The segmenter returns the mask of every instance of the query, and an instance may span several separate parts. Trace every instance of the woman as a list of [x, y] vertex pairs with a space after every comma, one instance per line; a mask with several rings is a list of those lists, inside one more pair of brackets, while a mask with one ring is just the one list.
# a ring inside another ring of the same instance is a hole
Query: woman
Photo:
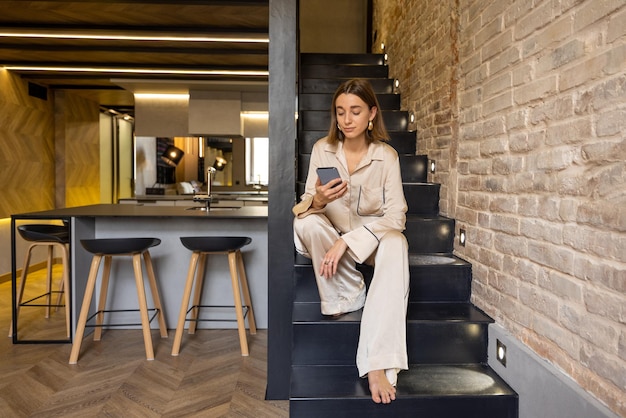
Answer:
[[[317, 141], [312, 151], [305, 192], [300, 203], [293, 207], [295, 244], [297, 251], [312, 260], [324, 315], [339, 315], [363, 308], [356, 363], [361, 377], [367, 376], [373, 401], [377, 403], [389, 403], [395, 399], [397, 374], [400, 370], [408, 369], [406, 346], [406, 314], [409, 287], [408, 246], [404, 234], [407, 206], [404, 196], [397, 152], [385, 142], [388, 138], [377, 99], [369, 82], [360, 78], [344, 82], [334, 94], [331, 110], [332, 120], [328, 136]], [[356, 263], [374, 264], [374, 274], [367, 295], [362, 275], [356, 268]], [[341, 177], [322, 184], [316, 172], [318, 167], [337, 167]]]

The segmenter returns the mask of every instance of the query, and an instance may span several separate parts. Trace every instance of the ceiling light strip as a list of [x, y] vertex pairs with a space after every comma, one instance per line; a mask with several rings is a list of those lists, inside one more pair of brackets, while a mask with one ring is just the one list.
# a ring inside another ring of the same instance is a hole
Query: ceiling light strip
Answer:
[[58, 33], [45, 31], [25, 31], [16, 30], [12, 31], [4, 31], [0, 32], [0, 37], [11, 38], [38, 38], [61, 39], [105, 40], [145, 41], [195, 42], [211, 42], [234, 43], [269, 43], [269, 38], [265, 35], [254, 36], [248, 35], [235, 36], [231, 35], [186, 35], [174, 34], [144, 35], [140, 34], [134, 35], [127, 35], [112, 33], [102, 33], [98, 32], [90, 33], [82, 33], [62, 32]]
[[4, 65], [3, 68], [7, 70], [18, 71], [35, 71], [58, 72], [75, 72], [98, 73], [147, 74], [185, 75], [215, 75], [222, 76], [226, 75], [235, 76], [268, 76], [270, 71], [262, 70], [226, 70], [204, 69], [164, 69], [152, 68], [148, 69], [132, 68], [89, 67], [74, 67], [52, 66], [20, 65]]

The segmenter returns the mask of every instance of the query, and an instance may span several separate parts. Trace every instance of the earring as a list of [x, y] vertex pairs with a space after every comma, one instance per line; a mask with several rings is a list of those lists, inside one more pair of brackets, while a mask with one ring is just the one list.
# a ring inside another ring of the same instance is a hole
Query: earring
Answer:
[[340, 132], [341, 130], [340, 125], [337, 123], [337, 128]]
[[371, 131], [373, 130], [374, 126], [372, 120], [370, 120], [368, 124], [368, 130]]

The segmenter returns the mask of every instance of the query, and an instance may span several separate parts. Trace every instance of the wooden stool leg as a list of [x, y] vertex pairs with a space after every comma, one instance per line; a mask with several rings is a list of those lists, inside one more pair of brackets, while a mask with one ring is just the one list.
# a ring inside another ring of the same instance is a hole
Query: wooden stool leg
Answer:
[[[24, 289], [31, 257], [32, 251], [36, 244], [31, 244], [28, 249], [27, 253], [21, 274], [19, 283], [16, 287], [16, 304], [14, 313], [16, 325], [21, 302], [22, 301]], [[7, 336], [12, 337], [13, 335], [13, 319], [10, 325], [9, 335]]]
[[171, 355], [174, 356], [178, 356], [180, 351], [180, 347], [184, 330], [187, 310], [189, 306], [189, 302], [191, 295], [191, 291], [193, 287], [195, 272], [199, 257], [199, 253], [193, 252], [190, 260], [189, 267], [179, 314]]
[[46, 274], [47, 272], [46, 279], [46, 297], [45, 318], [49, 318], [51, 309], [50, 306], [51, 302], [52, 280], [53, 257], [54, 247], [51, 243], [50, 245], [46, 245], [47, 249], [47, 267]]
[[133, 255], [133, 262], [139, 305], [144, 341], [146, 356], [147, 360], [154, 360], [154, 352], [152, 342], [150, 324], [144, 285], [141, 264], [142, 254], [137, 253]]
[[101, 339], [104, 321], [104, 312], [101, 312], [106, 309], [106, 301], [108, 294], [108, 289], [112, 260], [111, 256], [106, 255], [104, 258], [104, 263], [98, 306], [97, 304], [96, 326], [94, 330], [94, 341], [100, 341]]
[[248, 308], [248, 319], [249, 329], [251, 334], [256, 334], [256, 326], [253, 308], [250, 294], [247, 279], [245, 268], [241, 251], [237, 249], [237, 254], [238, 268], [240, 280], [244, 301]]
[[188, 334], [195, 334], [197, 327], [197, 320], [199, 316], [200, 308], [197, 306], [200, 304], [202, 293], [205, 275], [207, 258], [208, 258], [206, 253], [200, 253], [198, 264], [196, 268], [195, 282], [195, 286], [193, 294], [193, 298], [191, 306], [195, 307], [191, 312], [190, 321], [188, 329]]
[[167, 328], [165, 320], [165, 314], [162, 307], [160, 296], [156, 279], [151, 258], [149, 251], [145, 251], [143, 254], [144, 261], [151, 290], [152, 298], [156, 308], [158, 309], [158, 318], [160, 333], [161, 338], [168, 338]]
[[228, 258], [234, 299], [238, 328], [242, 356], [248, 356], [249, 354], [244, 320], [240, 289], [239, 284], [237, 268], [237, 258], [236, 251], [232, 251], [228, 253]]
[[96, 254], [93, 258], [83, 300], [74, 338], [70, 355], [69, 364], [76, 364], [79, 356], [81, 346], [90, 306], [93, 295], [97, 277], [97, 275], [102, 256]]

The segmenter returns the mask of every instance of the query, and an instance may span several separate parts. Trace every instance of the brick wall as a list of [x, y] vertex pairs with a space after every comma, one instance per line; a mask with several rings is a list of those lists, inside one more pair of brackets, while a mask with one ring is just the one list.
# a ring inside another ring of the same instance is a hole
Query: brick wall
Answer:
[[468, 244], [455, 252], [473, 264], [473, 297], [475, 303], [526, 344], [623, 417], [626, 411], [626, 2], [615, 0], [374, 0], [374, 52], [379, 52], [382, 41], [389, 56], [390, 74], [400, 81], [404, 109], [415, 111], [419, 153], [437, 161], [437, 172], [431, 180], [442, 184], [441, 210], [468, 231]]

